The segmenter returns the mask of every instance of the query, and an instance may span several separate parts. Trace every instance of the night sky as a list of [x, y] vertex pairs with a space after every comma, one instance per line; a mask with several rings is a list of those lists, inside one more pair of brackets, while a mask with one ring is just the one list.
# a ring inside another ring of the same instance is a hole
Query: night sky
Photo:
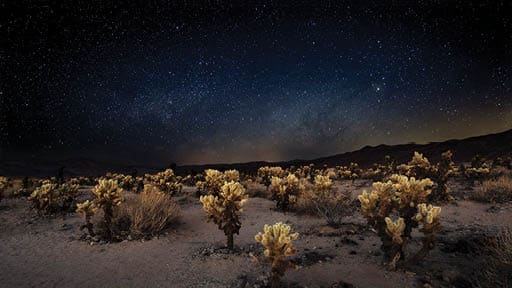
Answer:
[[256, 4], [235, 5], [218, 1], [177, 1], [175, 5], [160, 1], [145, 1], [129, 6], [120, 6], [109, 1], [28, 1], [2, 1], [1, 35], [0, 66], [0, 146], [2, 159], [55, 158], [81, 157], [128, 163], [163, 164], [173, 162], [180, 164], [232, 162], [259, 160], [309, 159], [358, 149], [368, 145], [439, 141], [497, 132], [512, 128], [512, 18], [510, 1], [350, 1], [309, 2], [316, 5], [267, 1]]

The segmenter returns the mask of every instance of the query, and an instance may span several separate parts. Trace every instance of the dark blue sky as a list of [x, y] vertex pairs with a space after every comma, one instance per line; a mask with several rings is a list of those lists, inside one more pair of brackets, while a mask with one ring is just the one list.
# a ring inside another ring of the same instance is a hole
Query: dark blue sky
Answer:
[[512, 128], [512, 41], [511, 4], [504, 1], [421, 1], [339, 1], [320, 4], [287, 4], [281, 1], [236, 6], [229, 3], [172, 5], [164, 1], [141, 5], [119, 6], [108, 1], [42, 5], [35, 1], [11, 1], [15, 4], [0, 4], [10, 15], [1, 21], [7, 36], [2, 41], [0, 86], [1, 148], [3, 158], [85, 157], [125, 162], [166, 163], [202, 163], [313, 158], [357, 149], [367, 145], [436, 141], [490, 133]]

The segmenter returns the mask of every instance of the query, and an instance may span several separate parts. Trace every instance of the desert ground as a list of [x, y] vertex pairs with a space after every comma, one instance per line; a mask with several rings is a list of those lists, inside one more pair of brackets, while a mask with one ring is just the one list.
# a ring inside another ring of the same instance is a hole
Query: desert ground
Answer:
[[[80, 227], [83, 223], [82, 217], [74, 213], [54, 216], [39, 216], [30, 207], [30, 203], [23, 197], [7, 198], [0, 202], [0, 287], [263, 287], [270, 268], [267, 263], [259, 263], [256, 259], [264, 249], [253, 237], [266, 225], [280, 221], [288, 224], [301, 235], [295, 242], [298, 252], [292, 259], [298, 268], [287, 271], [283, 279], [284, 285], [290, 287], [475, 287], [472, 278], [482, 265], [482, 248], [486, 235], [492, 235], [507, 226], [511, 227], [512, 205], [481, 203], [466, 199], [479, 186], [471, 187], [462, 180], [452, 180], [447, 184], [457, 200], [443, 204], [441, 219], [443, 231], [439, 233], [436, 246], [425, 259], [416, 265], [392, 271], [385, 265], [379, 248], [381, 239], [366, 224], [366, 220], [356, 211], [345, 217], [342, 224], [335, 228], [327, 226], [322, 218], [276, 210], [274, 202], [264, 197], [250, 197], [242, 213], [240, 234], [235, 236], [235, 252], [225, 249], [225, 236], [213, 223], [206, 223], [203, 209], [195, 194], [195, 187], [185, 187], [177, 199], [182, 212], [177, 224], [167, 229], [164, 235], [147, 240], [126, 240], [115, 243], [85, 239]], [[351, 190], [353, 199], [365, 189], [371, 191], [371, 181], [363, 180], [349, 181], [337, 180], [334, 185], [340, 190]], [[92, 187], [80, 188], [81, 197], [88, 198]], [[265, 191], [265, 186], [253, 183], [251, 189]], [[419, 244], [412, 242], [411, 249]]]

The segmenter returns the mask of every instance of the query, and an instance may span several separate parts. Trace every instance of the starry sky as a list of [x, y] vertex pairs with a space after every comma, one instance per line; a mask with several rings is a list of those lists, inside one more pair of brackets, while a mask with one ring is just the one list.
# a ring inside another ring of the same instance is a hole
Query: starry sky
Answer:
[[127, 163], [163, 164], [173, 162], [180, 164], [221, 163], [260, 160], [310, 159], [358, 149], [368, 145], [439, 141], [503, 131], [512, 128], [512, 11], [510, 1], [447, 1], [265, 1], [236, 4], [232, 1], [133, 1], [131, 5], [122, 6], [111, 1], [2, 1], [0, 8], [7, 16], [1, 18], [0, 83], [0, 156], [5, 159], [82, 157]]

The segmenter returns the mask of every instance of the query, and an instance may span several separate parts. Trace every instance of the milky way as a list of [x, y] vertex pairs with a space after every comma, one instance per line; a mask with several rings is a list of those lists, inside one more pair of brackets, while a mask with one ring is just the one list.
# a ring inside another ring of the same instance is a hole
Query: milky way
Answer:
[[0, 21], [6, 37], [2, 37], [0, 88], [1, 152], [3, 158], [52, 158], [82, 157], [138, 163], [204, 163], [313, 158], [357, 149], [367, 145], [438, 141], [501, 131], [512, 127], [512, 41], [511, 4], [506, 1], [473, 2], [469, 1], [427, 1], [420, 3], [393, 1], [336, 1], [313, 5], [273, 3], [235, 6], [220, 2], [179, 6], [155, 2], [143, 5], [119, 6], [108, 2], [43, 5], [35, 1], [12, 1], [16, 4], [0, 4], [8, 16]]

